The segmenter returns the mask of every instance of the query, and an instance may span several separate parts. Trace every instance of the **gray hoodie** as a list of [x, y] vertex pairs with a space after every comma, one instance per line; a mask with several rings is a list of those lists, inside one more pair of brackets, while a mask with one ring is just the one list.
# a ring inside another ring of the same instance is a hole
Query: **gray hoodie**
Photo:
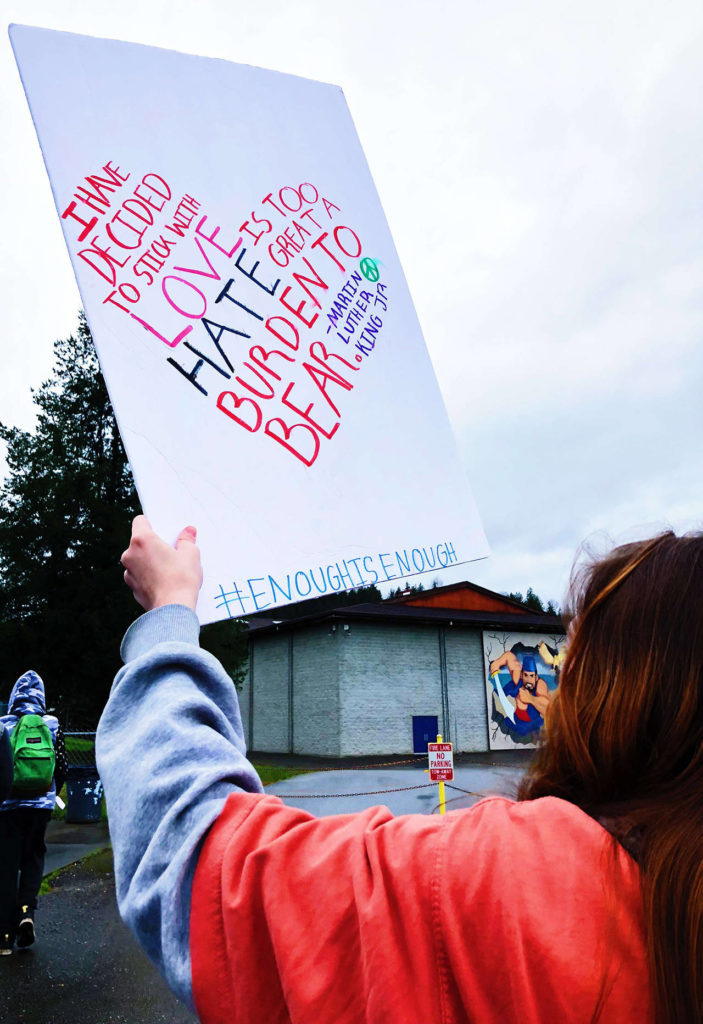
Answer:
[[[11, 692], [7, 714], [0, 717], [0, 722], [10, 736], [22, 714], [36, 714], [41, 716], [51, 732], [52, 740], [56, 748], [59, 726], [58, 719], [46, 713], [46, 699], [43, 681], [35, 671], [29, 670], [16, 681]], [[56, 793], [56, 779], [47, 793], [35, 798], [9, 798], [0, 803], [0, 813], [18, 807], [25, 807], [52, 811], [55, 805]]]
[[185, 606], [171, 605], [148, 612], [130, 626], [120, 649], [125, 664], [117, 676], [96, 733], [97, 765], [105, 788], [113, 847], [119, 912], [178, 996], [194, 1010], [189, 937], [192, 880], [204, 837], [232, 792], [262, 793], [261, 782], [246, 755], [240, 711], [233, 681], [214, 657], [198, 647], [199, 625], [195, 614]]

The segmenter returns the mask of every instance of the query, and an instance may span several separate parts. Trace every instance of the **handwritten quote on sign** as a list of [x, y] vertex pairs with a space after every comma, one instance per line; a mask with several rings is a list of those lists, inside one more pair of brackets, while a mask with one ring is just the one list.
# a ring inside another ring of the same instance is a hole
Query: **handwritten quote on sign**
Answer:
[[[204, 577], [197, 610], [201, 622], [236, 617], [325, 594], [398, 581], [419, 573], [439, 573], [489, 552], [380, 200], [341, 87], [294, 75], [152, 47], [15, 25], [10, 34], [87, 316], [144, 511], [160, 535], [171, 541], [186, 522], [197, 525]], [[157, 102], [144, 103], [143, 81], [169, 82]], [[66, 110], [77, 130], [65, 134]]]
[[380, 261], [365, 252], [355, 228], [343, 222], [343, 209], [310, 182], [284, 186], [264, 196], [239, 227], [235, 238], [209, 217], [201, 197], [177, 193], [161, 171], [133, 172], [111, 160], [79, 182], [60, 216], [76, 231], [77, 256], [105, 285], [103, 304], [138, 323], [164, 347], [164, 364], [222, 413], [229, 423], [252, 434], [262, 433], [292, 457], [310, 468], [341, 426], [343, 398], [354, 391], [360, 371], [380, 340], [389, 301], [388, 286], [381, 280]]

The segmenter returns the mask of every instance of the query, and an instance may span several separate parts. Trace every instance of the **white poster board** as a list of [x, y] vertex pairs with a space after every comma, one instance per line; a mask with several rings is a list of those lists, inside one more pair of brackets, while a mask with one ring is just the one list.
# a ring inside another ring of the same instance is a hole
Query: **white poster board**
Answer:
[[198, 612], [202, 622], [241, 615], [337, 590], [387, 582], [483, 557], [488, 549], [390, 233], [341, 89], [280, 73], [150, 47], [14, 25], [11, 37], [81, 295], [144, 511], [159, 534], [172, 541], [185, 524], [197, 525], [205, 576]]

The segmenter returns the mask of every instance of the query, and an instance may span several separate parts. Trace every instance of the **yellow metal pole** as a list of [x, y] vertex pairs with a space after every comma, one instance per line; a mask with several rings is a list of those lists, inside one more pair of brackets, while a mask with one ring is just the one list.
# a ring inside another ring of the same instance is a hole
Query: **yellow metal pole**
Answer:
[[[439, 814], [444, 816], [445, 812], [445, 802], [444, 781], [439, 779], [438, 784], [440, 809]], [[442, 735], [438, 733], [436, 743], [442, 743]]]

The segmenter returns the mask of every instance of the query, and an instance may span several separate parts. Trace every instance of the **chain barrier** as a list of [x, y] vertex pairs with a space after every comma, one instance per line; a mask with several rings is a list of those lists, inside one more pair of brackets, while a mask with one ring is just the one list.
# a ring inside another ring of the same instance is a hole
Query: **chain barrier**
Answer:
[[376, 768], [393, 767], [411, 764], [418, 764], [426, 761], [427, 755], [419, 755], [409, 759], [378, 763], [367, 765], [337, 766], [308, 769], [312, 772], [348, 771], [371, 770]]
[[[469, 795], [481, 797], [485, 794], [472, 791], [468, 790], [458, 786], [454, 783], [445, 782], [446, 787], [460, 792]], [[461, 799], [457, 797], [452, 799]]]
[[[436, 786], [436, 782], [430, 782], [424, 784], [387, 789], [349, 793], [309, 794], [293, 792], [289, 793], [283, 793], [282, 796], [289, 799], [314, 799], [337, 798], [377, 795], [428, 788]], [[348, 771], [387, 767], [394, 767], [399, 765], [414, 764], [425, 761], [425, 755], [419, 755], [418, 757], [402, 761], [385, 762], [372, 765], [354, 766], [343, 768], [333, 767], [329, 768], [313, 769], [314, 773], [332, 771]], [[465, 789], [447, 781], [444, 786], [466, 795], [470, 795], [481, 799], [485, 794]], [[445, 806], [462, 798], [456, 797], [444, 802]], [[434, 813], [441, 805], [437, 804], [430, 813]]]
[[[473, 791], [467, 790], [452, 783], [445, 782], [445, 787], [449, 788], [464, 794], [473, 796], [479, 799], [485, 798], [486, 794]], [[459, 797], [455, 797], [444, 801], [445, 809], [449, 807], [449, 804], [463, 799], [463, 795]], [[439, 803], [434, 806], [430, 812], [430, 814], [435, 814], [437, 810], [441, 807], [441, 803]]]
[[[390, 793], [428, 788], [436, 786], [435, 781], [423, 784], [387, 789], [349, 793], [309, 794], [293, 792], [289, 793], [282, 793], [283, 797], [290, 799], [315, 799], [352, 797]], [[465, 789], [453, 783], [445, 782], [445, 787], [481, 799], [485, 794]], [[457, 797], [445, 802], [445, 806], [450, 803], [463, 798]], [[441, 805], [437, 804], [432, 813]]]
[[[346, 766], [316, 767], [302, 770], [309, 772], [321, 773], [335, 771], [348, 771], [371, 770], [377, 768], [405, 766], [403, 765], [427, 763], [427, 754], [420, 754], [408, 759], [391, 761], [371, 764], [367, 765], [365, 764]], [[496, 763], [490, 760], [480, 761], [472, 760], [472, 764], [478, 767], [495, 767]], [[253, 760], [257, 760], [254, 753]], [[287, 765], [287, 767], [294, 767], [294, 765]]]
[[398, 787], [397, 788], [349, 793], [311, 794], [303, 794], [294, 792], [280, 794], [289, 800], [306, 799], [338, 798], [375, 795], [433, 787], [437, 784], [432, 782], [414, 786]]
[[[365, 791], [349, 793], [309, 794], [295, 792], [281, 794], [285, 797], [292, 800], [354, 797], [370, 795], [379, 795], [404, 791], [416, 790], [434, 787], [436, 783], [430, 782], [425, 784], [370, 791]], [[481, 799], [485, 794], [465, 789], [447, 781], [444, 786], [466, 795], [470, 795]], [[444, 802], [445, 806], [462, 798], [456, 797]], [[441, 805], [437, 804], [430, 813], [434, 813]]]

